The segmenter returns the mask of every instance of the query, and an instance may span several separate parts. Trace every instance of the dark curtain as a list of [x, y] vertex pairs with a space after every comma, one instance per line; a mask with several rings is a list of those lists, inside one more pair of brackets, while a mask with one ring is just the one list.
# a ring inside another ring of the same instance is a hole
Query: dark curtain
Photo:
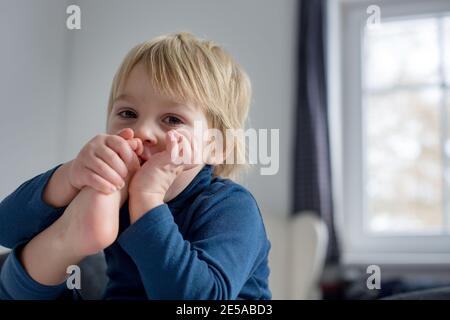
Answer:
[[329, 244], [327, 256], [327, 263], [338, 262], [339, 254], [336, 238], [333, 217], [332, 188], [328, 122], [325, 59], [326, 29], [326, 0], [300, 0], [299, 5], [297, 57], [297, 92], [296, 111], [294, 128], [295, 132], [294, 178], [293, 185], [293, 214], [298, 214], [306, 210], [311, 210], [320, 215], [327, 225], [329, 230]]

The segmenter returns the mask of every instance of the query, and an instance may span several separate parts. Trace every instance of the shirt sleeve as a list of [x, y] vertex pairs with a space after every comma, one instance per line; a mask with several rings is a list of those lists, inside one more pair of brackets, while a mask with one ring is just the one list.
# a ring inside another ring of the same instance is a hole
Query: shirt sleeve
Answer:
[[166, 204], [154, 208], [145, 214], [119, 236], [119, 243], [136, 264], [149, 299], [226, 300], [236, 299], [243, 286], [253, 270], [258, 256], [267, 240], [261, 216], [255, 200], [252, 196], [243, 191], [237, 191], [218, 201], [213, 204], [206, 202], [196, 213], [196, 220], [193, 224], [188, 241], [183, 238], [169, 208]]
[[0, 300], [37, 300], [70, 299], [75, 296], [72, 291], [68, 289], [65, 282], [55, 286], [46, 286], [39, 283], [32, 279], [22, 266], [18, 258], [18, 253], [22, 246], [18, 246], [9, 254], [1, 269], [0, 278]]
[[10, 248], [14, 248], [20, 243], [25, 242], [29, 240], [53, 223], [58, 218], [62, 215], [66, 207], [58, 208], [54, 208], [43, 201], [43, 192], [48, 182], [53, 174], [62, 164], [59, 165], [25, 182], [20, 186], [0, 203], [0, 245]]

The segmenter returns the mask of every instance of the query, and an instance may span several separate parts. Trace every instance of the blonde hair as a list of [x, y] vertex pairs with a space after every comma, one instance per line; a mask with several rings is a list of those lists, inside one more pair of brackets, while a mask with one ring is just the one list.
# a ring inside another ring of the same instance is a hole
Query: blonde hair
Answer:
[[[108, 119], [114, 101], [120, 93], [119, 91], [133, 68], [137, 63], [142, 62], [147, 70], [151, 83], [159, 93], [175, 101], [193, 103], [201, 107], [210, 123], [211, 127], [220, 130], [225, 139], [227, 129], [244, 129], [250, 106], [251, 94], [251, 83], [246, 73], [225, 50], [213, 42], [199, 39], [190, 33], [182, 32], [159, 36], [151, 40], [138, 44], [127, 54], [114, 77], [110, 93], [108, 107]], [[247, 168], [245, 142], [240, 139], [233, 139], [231, 156], [235, 155], [241, 161], [237, 164], [235, 159], [228, 159], [232, 162], [225, 163], [229, 155], [226, 155], [223, 162], [214, 166], [214, 175], [229, 178], [238, 178], [238, 174], [242, 169]]]

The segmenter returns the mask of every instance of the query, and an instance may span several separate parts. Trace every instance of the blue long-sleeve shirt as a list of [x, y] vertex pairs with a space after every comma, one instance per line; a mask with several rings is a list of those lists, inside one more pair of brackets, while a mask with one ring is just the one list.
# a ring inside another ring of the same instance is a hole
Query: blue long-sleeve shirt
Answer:
[[[268, 283], [269, 270], [268, 257], [270, 246], [258, 205], [250, 192], [240, 185], [230, 180], [212, 176], [212, 166], [206, 165], [186, 188], [171, 201], [150, 210], [130, 226], [128, 202], [123, 205], [120, 212], [119, 234], [117, 240], [104, 250], [107, 267], [108, 282], [103, 295], [105, 299], [272, 299]], [[0, 244], [13, 249], [4, 264], [0, 274], [0, 299], [54, 299], [69, 295], [65, 282], [55, 286], [45, 286], [32, 279], [25, 271], [18, 258], [18, 250], [36, 235], [49, 226], [62, 215], [66, 207], [54, 208], [43, 201], [42, 195], [45, 186], [58, 166], [25, 182], [0, 203]]]

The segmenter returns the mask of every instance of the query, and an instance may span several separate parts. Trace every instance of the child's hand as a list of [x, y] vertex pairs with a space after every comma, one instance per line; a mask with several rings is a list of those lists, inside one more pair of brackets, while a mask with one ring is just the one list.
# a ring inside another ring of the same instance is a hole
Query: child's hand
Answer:
[[81, 189], [87, 185], [98, 191], [108, 194], [120, 189], [125, 186], [125, 180], [129, 175], [129, 168], [136, 167], [136, 152], [142, 152], [143, 148], [141, 140], [133, 138], [131, 129], [128, 128], [120, 131], [128, 138], [131, 130], [131, 137], [128, 141], [121, 136], [117, 135], [99, 134], [89, 141], [82, 149], [72, 163], [69, 172], [69, 181], [74, 188]]
[[[183, 171], [192, 168], [194, 149], [191, 143], [192, 139], [188, 138], [174, 130], [172, 130], [166, 133], [166, 149], [151, 156], [134, 175], [130, 183], [129, 190], [130, 196], [134, 200], [139, 201], [139, 199], [150, 199], [157, 203], [163, 203], [166, 194], [176, 177]], [[136, 221], [139, 217], [131, 217], [131, 221]]]
[[132, 156], [132, 160], [128, 165], [128, 174], [125, 180], [125, 185], [120, 191], [120, 208], [123, 204], [128, 198], [128, 190], [130, 182], [135, 173], [140, 169], [140, 161], [138, 156], [143, 153], [143, 145], [142, 140], [138, 138], [134, 138], [134, 132], [131, 128], [126, 128], [119, 131], [118, 135], [123, 138], [127, 141], [134, 152]]
[[64, 225], [67, 231], [65, 233], [73, 244], [71, 248], [77, 255], [84, 256], [93, 254], [105, 248], [114, 242], [117, 237], [119, 226], [119, 211], [125, 201], [128, 197], [128, 184], [134, 174], [140, 167], [138, 155], [142, 153], [143, 149], [143, 145], [141, 140], [134, 137], [134, 132], [129, 127], [118, 132], [116, 138], [121, 139], [127, 143], [124, 146], [131, 149], [130, 160], [127, 165], [127, 176], [124, 178], [125, 186], [119, 191], [106, 194], [89, 186], [83, 188], [69, 207], [73, 209], [64, 213], [63, 217]]

